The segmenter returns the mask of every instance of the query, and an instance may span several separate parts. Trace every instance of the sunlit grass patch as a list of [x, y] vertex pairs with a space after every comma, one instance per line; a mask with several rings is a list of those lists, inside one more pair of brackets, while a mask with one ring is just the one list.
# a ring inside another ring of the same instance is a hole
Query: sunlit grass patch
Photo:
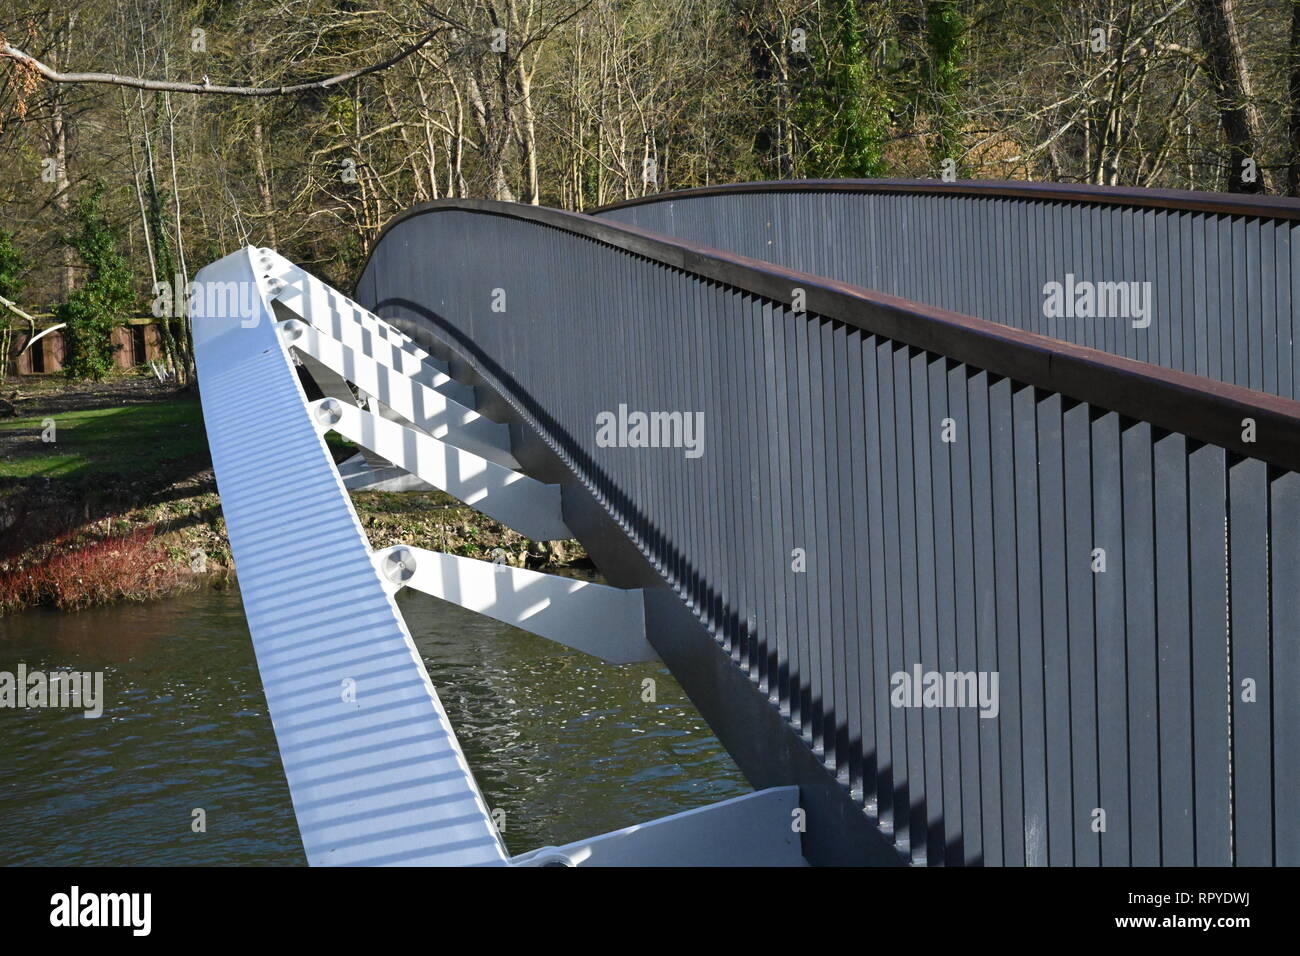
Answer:
[[[12, 439], [0, 466], [0, 477], [20, 478], [47, 477], [84, 477], [96, 474], [128, 475], [151, 471], [163, 463], [206, 453], [207, 447], [199, 401], [190, 399], [61, 412], [0, 421], [0, 438]], [[53, 442], [42, 441], [42, 435], [53, 421]]]

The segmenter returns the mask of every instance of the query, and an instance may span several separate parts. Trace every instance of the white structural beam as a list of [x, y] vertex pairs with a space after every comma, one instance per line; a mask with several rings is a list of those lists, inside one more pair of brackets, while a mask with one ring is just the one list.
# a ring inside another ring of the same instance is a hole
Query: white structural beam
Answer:
[[432, 436], [510, 468], [519, 467], [510, 450], [508, 426], [487, 419], [471, 409], [416, 381], [409, 379], [400, 371], [349, 347], [299, 320], [292, 319], [277, 323], [284, 342], [321, 363]]
[[314, 865], [504, 865], [505, 850], [387, 582], [373, 566], [369, 544], [314, 421], [289, 353], [278, 336], [266, 285], [256, 272], [255, 249], [247, 248], [201, 270], [195, 279], [198, 289], [235, 290], [233, 295], [197, 295], [192, 306], [193, 332], [207, 436], [253, 647], [308, 862]]
[[447, 376], [448, 371], [444, 363], [434, 357], [398, 329], [270, 249], [259, 249], [257, 253], [259, 265], [265, 278], [271, 283], [275, 299], [316, 328], [351, 347], [376, 356], [381, 344], [397, 348], [429, 367], [429, 371]]
[[513, 866], [772, 867], [797, 867], [807, 865], [801, 854], [798, 786], [766, 789], [558, 847], [546, 847], [510, 858]]
[[[358, 354], [363, 355], [440, 394], [467, 407], [472, 407], [476, 401], [473, 389], [452, 379], [442, 365], [418, 350], [408, 350], [400, 340], [392, 340], [379, 333], [378, 327], [368, 328], [351, 312], [333, 313], [330, 317], [333, 321], [320, 321], [321, 308], [314, 312], [318, 319], [307, 323], [320, 334]], [[301, 303], [302, 299], [287, 299], [283, 292], [276, 303], [276, 314], [282, 321], [296, 318], [305, 321], [288, 302], [296, 301]]]
[[275, 304], [278, 317], [286, 318], [282, 310], [292, 313], [325, 334], [354, 350], [400, 370], [410, 378], [468, 407], [475, 407], [476, 400], [473, 388], [452, 379], [446, 364], [423, 349], [411, 338], [384, 320], [271, 250], [261, 249], [258, 260], [266, 278], [275, 284]]
[[[324, 396], [333, 398], [352, 406], [356, 406], [356, 398], [348, 382], [331, 369], [307, 355], [296, 353], [301, 367]], [[373, 473], [391, 466], [385, 461], [368, 449], [362, 449], [362, 458], [369, 471]]]
[[399, 546], [374, 553], [377, 566], [394, 587], [409, 587], [597, 657], [618, 664], [659, 659], [645, 637], [644, 596], [639, 589], [627, 590], [415, 547]]
[[317, 401], [311, 408], [321, 431], [333, 430], [366, 449], [535, 541], [565, 540], [572, 537], [561, 516], [560, 486], [545, 484], [408, 427], [332, 398]]

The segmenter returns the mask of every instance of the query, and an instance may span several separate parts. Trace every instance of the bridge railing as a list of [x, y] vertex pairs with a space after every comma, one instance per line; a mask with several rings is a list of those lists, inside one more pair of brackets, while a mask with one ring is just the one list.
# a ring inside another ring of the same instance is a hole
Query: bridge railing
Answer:
[[1131, 358], [1292, 398], [1300, 397], [1300, 201], [1283, 198], [1051, 184], [901, 181], [805, 181], [712, 187], [648, 197], [597, 210], [602, 217]]
[[[418, 207], [389, 225], [357, 285], [357, 299], [420, 341], [452, 348], [550, 444], [729, 654], [731, 661], [894, 847], [911, 862], [1015, 864], [1243, 864], [1300, 863], [1300, 738], [1286, 730], [1300, 725], [1300, 403], [1148, 365], [632, 228], [556, 211], [461, 199]], [[718, 730], [747, 773], [771, 782], [785, 771], [733, 743], [743, 727]], [[635, 413], [680, 413], [678, 431], [656, 444], [637, 431]]]

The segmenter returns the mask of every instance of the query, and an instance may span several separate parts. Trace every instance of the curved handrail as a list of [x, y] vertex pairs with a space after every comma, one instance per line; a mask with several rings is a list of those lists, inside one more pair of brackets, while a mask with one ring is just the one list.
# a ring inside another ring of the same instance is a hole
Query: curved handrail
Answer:
[[859, 180], [804, 179], [800, 180], [762, 181], [689, 188], [647, 195], [600, 206], [583, 212], [593, 215], [630, 207], [680, 199], [753, 193], [828, 193], [927, 194], [937, 196], [974, 196], [1085, 203], [1268, 218], [1300, 222], [1300, 199], [1262, 195], [1079, 184], [1044, 183], [1007, 180], [973, 180], [948, 182], [926, 179], [893, 179]]
[[[551, 208], [479, 199], [445, 199], [416, 205], [389, 221], [371, 247], [371, 256], [393, 228], [415, 217], [447, 211], [473, 212], [544, 225], [608, 245], [662, 264], [716, 281], [790, 307], [796, 290], [803, 290], [805, 311], [966, 364], [1218, 446], [1236, 454], [1300, 471], [1300, 402], [1136, 360], [745, 257], [635, 227]], [[1254, 419], [1254, 441], [1243, 441], [1243, 419]], [[1240, 209], [1258, 204], [1258, 200], [1234, 200]], [[1300, 201], [1286, 202], [1300, 217]]]

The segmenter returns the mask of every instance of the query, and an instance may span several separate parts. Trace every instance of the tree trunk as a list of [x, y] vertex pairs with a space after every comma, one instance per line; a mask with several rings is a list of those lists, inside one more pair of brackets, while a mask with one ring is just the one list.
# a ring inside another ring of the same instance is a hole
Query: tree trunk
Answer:
[[[1266, 185], [1259, 150], [1261, 142], [1261, 123], [1253, 98], [1251, 78], [1235, 20], [1232, 0], [1193, 0], [1192, 11], [1206, 59], [1205, 65], [1213, 86], [1220, 122], [1229, 152], [1229, 166], [1226, 185], [1228, 192], [1252, 193], [1265, 191]], [[1242, 178], [1249, 159], [1257, 169], [1252, 182]]]
[[[57, 88], [52, 91], [50, 102], [50, 117], [47, 135], [48, 158], [53, 159], [55, 192], [53, 203], [58, 212], [62, 229], [70, 229], [70, 181], [67, 170], [67, 121], [65, 109], [65, 96], [62, 89]], [[75, 254], [71, 246], [63, 242], [61, 249], [60, 292], [65, 302], [73, 291], [75, 280]]]
[[259, 197], [269, 246], [274, 249], [278, 247], [278, 238], [276, 230], [273, 200], [265, 155], [264, 134], [263, 125], [260, 116], [254, 121], [254, 155]]
[[1292, 18], [1289, 51], [1289, 125], [1288, 136], [1290, 160], [1287, 173], [1287, 195], [1294, 197], [1300, 196], [1300, 0], [1292, 0]]

